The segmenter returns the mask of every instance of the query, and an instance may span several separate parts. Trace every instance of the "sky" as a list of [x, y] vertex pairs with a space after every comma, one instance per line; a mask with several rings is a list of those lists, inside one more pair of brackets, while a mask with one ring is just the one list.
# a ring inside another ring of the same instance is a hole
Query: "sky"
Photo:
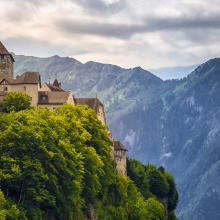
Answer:
[[140, 66], [146, 69], [154, 69], [168, 67], [185, 66], [189, 66], [201, 63], [209, 59], [220, 56], [220, 0], [0, 0], [0, 39], [6, 46], [11, 51], [17, 54], [31, 55], [35, 56], [44, 57], [56, 55], [73, 57], [84, 63], [91, 60], [106, 63], [110, 63], [126, 67]]

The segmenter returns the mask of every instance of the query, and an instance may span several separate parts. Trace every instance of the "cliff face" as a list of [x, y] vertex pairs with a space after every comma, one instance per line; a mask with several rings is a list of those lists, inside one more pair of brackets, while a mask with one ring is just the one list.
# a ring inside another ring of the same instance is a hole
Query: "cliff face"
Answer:
[[126, 69], [116, 66], [90, 62], [83, 64], [72, 58], [63, 58], [56, 56], [48, 58], [40, 58], [20, 56], [15, 56], [15, 70], [17, 74], [27, 70], [40, 71], [43, 77], [43, 80], [54, 79], [56, 74], [59, 80], [63, 82], [64, 89], [71, 89], [76, 96], [86, 97], [87, 96], [98, 96], [105, 104], [108, 122], [114, 136], [119, 139], [125, 144], [129, 151], [129, 155], [146, 163], [149, 162], [159, 165], [163, 165], [174, 174], [180, 194], [179, 215], [180, 219], [191, 219], [195, 220], [200, 219], [210, 219], [215, 220], [219, 219], [220, 189], [218, 182], [220, 175], [220, 150], [219, 146], [220, 140], [220, 127], [219, 123], [220, 119], [220, 59], [213, 59], [200, 66], [187, 77], [181, 80], [163, 81], [149, 72], [144, 70], [139, 67], [131, 69]]
[[164, 106], [167, 106], [162, 116], [163, 147], [167, 156], [163, 157], [162, 161], [177, 178], [177, 183], [180, 190], [180, 196], [181, 200], [179, 208], [179, 213], [180, 219], [219, 219], [219, 211], [218, 207], [220, 203], [220, 188], [218, 182], [220, 175], [220, 150], [219, 146], [220, 140], [220, 127], [219, 123], [220, 119], [220, 59], [214, 59], [200, 66], [189, 76], [183, 80], [179, 81], [163, 98]]

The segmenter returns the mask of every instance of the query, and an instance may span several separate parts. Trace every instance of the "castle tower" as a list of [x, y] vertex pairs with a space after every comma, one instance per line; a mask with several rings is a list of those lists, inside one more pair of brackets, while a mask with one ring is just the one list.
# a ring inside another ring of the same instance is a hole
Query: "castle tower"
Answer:
[[9, 81], [13, 79], [13, 65], [14, 59], [13, 57], [4, 46], [0, 40], [0, 82], [1, 82], [3, 78], [4, 79], [9, 80]]
[[127, 174], [127, 155], [125, 147], [120, 141], [113, 139], [113, 146], [114, 154], [114, 158], [116, 162], [116, 166], [117, 170], [120, 174], [125, 175]]

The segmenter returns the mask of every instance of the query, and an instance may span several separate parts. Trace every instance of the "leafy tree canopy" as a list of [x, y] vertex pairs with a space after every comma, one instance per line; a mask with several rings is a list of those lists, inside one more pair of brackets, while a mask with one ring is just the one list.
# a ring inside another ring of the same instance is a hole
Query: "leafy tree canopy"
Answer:
[[[85, 219], [85, 216], [90, 216], [92, 208], [100, 219], [119, 220], [133, 219], [132, 220], [158, 219], [162, 220], [166, 218], [165, 208], [158, 198], [150, 196], [150, 180], [146, 171], [148, 168], [136, 164], [134, 174], [134, 182], [128, 177], [119, 175], [116, 171], [116, 166], [110, 155], [111, 147], [112, 143], [105, 128], [101, 124], [92, 110], [85, 106], [64, 105], [52, 111], [45, 108], [33, 108], [20, 111], [10, 110], [5, 114], [0, 114], [0, 190], [0, 219], [31, 219], [35, 220], [48, 219], [62, 220], [61, 219], [75, 220]], [[168, 189], [167, 193], [173, 193]], [[139, 184], [137, 188], [135, 181]], [[171, 186], [174, 183], [170, 181]], [[142, 187], [140, 191], [138, 187]]]
[[30, 109], [31, 105], [30, 98], [27, 94], [25, 94], [18, 92], [9, 92], [3, 99], [3, 103], [1, 107], [1, 110], [4, 112], [10, 112], [14, 111], [16, 112], [21, 110]]
[[141, 163], [138, 161], [132, 159], [128, 159], [128, 176], [132, 179], [139, 190], [145, 198], [156, 198], [164, 204], [167, 208], [168, 214], [168, 218], [169, 220], [177, 218], [175, 216], [174, 210], [176, 209], [178, 202], [178, 194], [175, 183], [174, 179], [171, 174], [166, 171], [163, 167], [159, 167], [158, 169], [154, 166], [150, 164], [145, 165]]

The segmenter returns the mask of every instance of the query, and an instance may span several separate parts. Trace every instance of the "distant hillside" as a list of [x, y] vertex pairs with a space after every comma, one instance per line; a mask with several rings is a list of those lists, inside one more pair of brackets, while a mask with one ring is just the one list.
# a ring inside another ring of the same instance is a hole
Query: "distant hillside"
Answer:
[[62, 81], [65, 88], [73, 91], [76, 96], [94, 96], [98, 95], [105, 104], [109, 125], [113, 132], [114, 136], [119, 137], [129, 150], [129, 155], [146, 163], [150, 162], [156, 164], [163, 165], [171, 171], [175, 176], [178, 186], [180, 194], [179, 215], [180, 219], [187, 220], [208, 220], [206, 219], [218, 220], [220, 215], [219, 207], [220, 201], [220, 188], [218, 182], [220, 175], [220, 164], [219, 160], [220, 156], [220, 128], [219, 124], [220, 118], [220, 59], [213, 59], [200, 66], [187, 77], [181, 80], [175, 80], [163, 81], [149, 72], [144, 70], [139, 67], [131, 69], [125, 69], [113, 65], [90, 62], [83, 64], [74, 59], [55, 56], [48, 58], [40, 58], [20, 56], [15, 56], [15, 69], [16, 73], [20, 73], [26, 70], [36, 70], [42, 72], [43, 80], [54, 79], [55, 75]]

